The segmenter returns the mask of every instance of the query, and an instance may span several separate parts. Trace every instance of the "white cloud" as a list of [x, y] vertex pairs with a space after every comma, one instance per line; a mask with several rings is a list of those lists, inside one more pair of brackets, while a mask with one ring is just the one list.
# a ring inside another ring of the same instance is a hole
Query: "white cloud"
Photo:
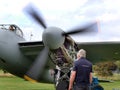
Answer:
[[49, 0], [51, 1], [47, 0], [33, 0], [35, 1], [31, 1], [41, 8], [44, 8], [45, 10], [49, 10], [49, 9], [58, 11], [61, 10], [66, 10], [64, 11], [68, 10], [71, 11], [69, 10], [73, 10], [80, 6], [84, 5], [84, 3], [85, 3], [89, 0]]
[[116, 20], [119, 19], [118, 15], [116, 14], [110, 13], [106, 13], [102, 15], [97, 17], [97, 19], [98, 19], [102, 22], [111, 22]]
[[29, 2], [29, 0], [19, 1], [21, 0], [3, 0], [5, 1], [2, 0], [0, 4], [0, 11], [3, 13], [7, 13], [8, 15], [8, 13], [12, 14], [16, 14], [21, 11], [22, 11], [23, 7], [25, 7]]
[[116, 10], [114, 9], [118, 10], [120, 7], [120, 0], [114, 0], [116, 1], [112, 0], [103, 0], [105, 8], [109, 10]]

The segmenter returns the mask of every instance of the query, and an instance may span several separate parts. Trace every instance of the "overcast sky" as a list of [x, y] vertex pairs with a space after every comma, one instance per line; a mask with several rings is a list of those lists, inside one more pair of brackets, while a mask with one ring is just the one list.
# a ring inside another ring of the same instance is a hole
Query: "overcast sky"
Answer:
[[92, 36], [88, 35], [82, 36], [78, 35], [73, 37], [76, 41], [82, 41], [80, 42], [87, 41], [119, 41], [120, 39], [120, 9], [120, 4], [119, 6], [120, 0], [23, 0], [0, 0], [0, 24], [15, 24], [19, 26], [22, 30], [24, 34], [24, 36], [26, 40], [30, 40], [30, 34], [32, 33], [33, 35], [31, 40], [41, 40], [41, 35], [43, 31], [43, 28], [23, 11], [23, 10], [29, 3], [33, 3], [38, 9], [39, 12], [43, 14], [42, 15], [48, 27], [49, 26], [54, 26], [59, 27], [65, 31], [66, 31], [77, 26], [80, 26], [87, 22], [98, 20], [100, 23], [100, 30], [96, 35]]

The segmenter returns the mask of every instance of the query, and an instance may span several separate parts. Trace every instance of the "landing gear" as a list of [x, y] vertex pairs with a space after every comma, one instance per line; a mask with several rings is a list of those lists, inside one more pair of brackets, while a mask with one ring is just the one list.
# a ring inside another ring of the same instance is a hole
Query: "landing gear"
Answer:
[[70, 75], [70, 70], [71, 72], [70, 68], [65, 67], [63, 68], [58, 70], [56, 74], [54, 76], [54, 81], [56, 90], [67, 90], [68, 88]]

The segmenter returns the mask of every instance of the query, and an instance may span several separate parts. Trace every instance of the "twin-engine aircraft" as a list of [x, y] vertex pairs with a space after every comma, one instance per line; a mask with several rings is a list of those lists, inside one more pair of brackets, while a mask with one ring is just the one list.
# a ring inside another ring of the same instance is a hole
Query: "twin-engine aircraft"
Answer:
[[0, 68], [6, 70], [12, 74], [30, 81], [33, 82], [49, 82], [54, 83], [57, 90], [66, 90], [68, 83], [65, 82], [69, 81], [69, 75], [75, 59], [76, 59], [76, 55], [77, 51], [81, 48], [85, 49], [87, 52], [87, 57], [90, 61], [94, 63], [106, 60], [120, 60], [120, 42], [103, 42], [105, 43], [99, 42], [79, 43], [74, 41], [70, 36], [71, 35], [83, 35], [96, 32], [98, 28], [98, 24], [97, 22], [90, 24], [87, 25], [80, 28], [75, 29], [65, 32], [60, 28], [56, 27], [47, 27], [42, 17], [36, 12], [34, 8], [29, 7], [29, 9], [27, 12], [30, 16], [34, 18], [44, 29], [42, 36], [42, 41], [26, 41], [23, 37], [23, 33], [22, 31], [17, 25], [13, 24], [1, 24], [0, 27]]

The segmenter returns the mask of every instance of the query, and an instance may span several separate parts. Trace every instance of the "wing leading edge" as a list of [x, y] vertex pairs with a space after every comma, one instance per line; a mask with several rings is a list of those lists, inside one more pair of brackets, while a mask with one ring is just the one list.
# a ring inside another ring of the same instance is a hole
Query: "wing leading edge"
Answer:
[[19, 45], [20, 50], [22, 51], [24, 55], [28, 57], [29, 59], [34, 60], [35, 60], [36, 57], [41, 51], [44, 47], [43, 42], [41, 41], [32, 41], [34, 42], [30, 41], [32, 42], [20, 42], [18, 43]]

